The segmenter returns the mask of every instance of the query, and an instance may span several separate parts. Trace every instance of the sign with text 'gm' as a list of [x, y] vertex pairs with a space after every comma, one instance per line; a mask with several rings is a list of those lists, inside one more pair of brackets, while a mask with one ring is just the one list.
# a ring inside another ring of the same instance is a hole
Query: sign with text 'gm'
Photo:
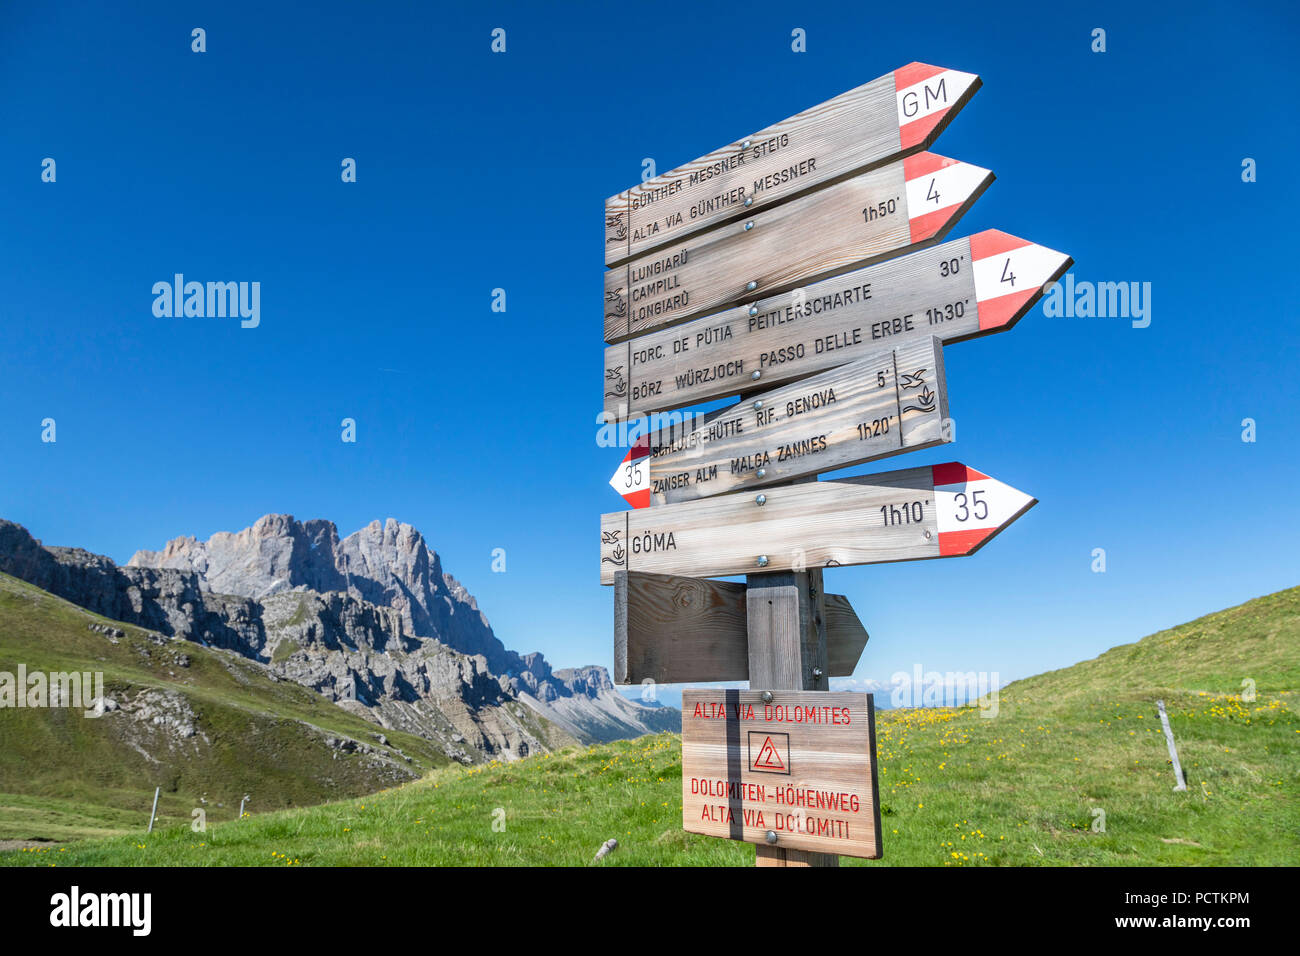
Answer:
[[877, 859], [881, 857], [879, 804], [875, 754], [874, 710], [871, 696], [863, 693], [783, 690], [757, 691], [687, 688], [683, 693], [682, 724], [683, 827], [686, 831], [782, 848]]

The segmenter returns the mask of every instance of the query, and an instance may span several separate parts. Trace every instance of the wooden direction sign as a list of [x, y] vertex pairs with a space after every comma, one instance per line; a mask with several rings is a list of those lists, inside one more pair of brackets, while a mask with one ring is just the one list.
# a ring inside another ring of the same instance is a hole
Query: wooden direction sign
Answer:
[[867, 358], [756, 396], [701, 417], [687, 416], [682, 424], [664, 428], [638, 443], [644, 454], [623, 461], [610, 483], [635, 507], [684, 501], [775, 483], [929, 447], [951, 440], [941, 344], [935, 337], [912, 340], [893, 349], [880, 350]]
[[612, 197], [605, 204], [605, 262], [609, 266], [685, 236], [928, 146], [981, 85], [978, 76], [920, 63], [911, 64]]
[[923, 152], [744, 218], [686, 238], [605, 272], [605, 340], [611, 343], [739, 302], [777, 293], [943, 237], [994, 179], [987, 169]]
[[618, 569], [702, 577], [959, 556], [973, 553], [1037, 502], [1030, 496], [957, 462], [831, 481], [819, 481], [767, 489], [762, 496], [739, 494], [602, 515], [601, 524], [601, 583], [611, 584]]
[[[942, 239], [994, 178], [990, 171], [925, 151], [981, 83], [975, 75], [914, 63], [609, 199], [605, 208], [604, 424], [650, 418], [620, 427], [640, 436], [609, 483], [634, 509], [601, 516], [600, 582], [615, 585], [615, 682], [749, 681], [750, 691], [687, 689], [683, 695], [683, 822], [687, 831], [753, 842], [757, 866], [834, 866], [837, 854], [880, 858], [881, 844], [872, 698], [829, 691], [829, 677], [852, 674], [868, 636], [845, 597], [825, 594], [823, 568], [971, 555], [1037, 503], [1033, 497], [958, 462], [821, 481], [819, 473], [950, 441], [942, 345], [1010, 328], [1073, 263], [1063, 254], [995, 230], [944, 243]], [[682, 408], [739, 395], [736, 405], [698, 415]], [[745, 583], [707, 579], [745, 574]]]
[[[615, 684], [639, 684], [647, 680], [662, 684], [702, 681], [743, 681], [749, 679], [747, 589], [745, 583], [621, 571], [615, 575]], [[823, 594], [827, 647], [828, 677], [851, 677], [869, 637], [845, 595]]]
[[948, 242], [803, 287], [795, 292], [762, 300], [606, 347], [604, 409], [609, 421], [676, 408], [787, 381], [854, 361], [880, 348], [936, 335], [946, 344], [1010, 328], [1037, 303], [1044, 286], [1059, 279], [1073, 263], [1069, 256], [999, 231], [991, 230]]
[[787, 849], [870, 858], [881, 857], [880, 822], [873, 699], [864, 693], [784, 690], [735, 690], [687, 688], [683, 693], [682, 722], [683, 826], [687, 831]]

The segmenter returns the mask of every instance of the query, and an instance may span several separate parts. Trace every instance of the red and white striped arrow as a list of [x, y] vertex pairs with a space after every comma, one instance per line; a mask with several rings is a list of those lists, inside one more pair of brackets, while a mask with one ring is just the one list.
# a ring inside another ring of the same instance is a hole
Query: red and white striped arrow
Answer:
[[730, 494], [602, 515], [600, 568], [602, 584], [612, 584], [617, 570], [704, 577], [772, 571], [956, 557], [973, 554], [1037, 503], [1033, 497], [964, 464], [955, 462], [876, 474], [766, 488], [761, 495]]
[[998, 328], [1018, 317], [1029, 302], [1042, 292], [1044, 286], [1060, 277], [1073, 261], [1065, 254], [997, 230], [987, 230], [971, 236], [969, 240], [973, 266], [973, 276], [981, 330]]
[[1037, 502], [1029, 495], [958, 462], [932, 466], [939, 549], [940, 556], [957, 556], [971, 554]]
[[903, 160], [905, 187], [912, 242], [916, 243], [935, 237], [955, 223], [965, 208], [974, 203], [995, 178], [991, 170], [929, 152], [921, 152]]
[[608, 483], [634, 508], [647, 508], [651, 503], [649, 457], [649, 435], [640, 438], [629, 451]]
[[981, 80], [976, 75], [918, 62], [914, 62], [894, 71], [894, 76], [900, 138], [900, 151], [905, 151], [923, 143], [940, 132], [954, 114], [953, 106], [963, 102], [965, 94], [973, 86], [977, 87]]

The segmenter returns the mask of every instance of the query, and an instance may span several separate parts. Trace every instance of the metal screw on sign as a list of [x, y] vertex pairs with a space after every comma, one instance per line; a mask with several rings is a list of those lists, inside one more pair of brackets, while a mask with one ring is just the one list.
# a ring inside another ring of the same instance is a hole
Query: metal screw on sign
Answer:
[[759, 468], [756, 472], [756, 477], [761, 478], [765, 477], [767, 471], [763, 468]]
[[752, 403], [752, 408], [757, 411], [763, 409], [763, 404], [762, 400], [757, 400]]
[[759, 380], [761, 377], [761, 371], [756, 370], [751, 374], [751, 379], [755, 381]]
[[757, 305], [752, 305], [749, 310], [748, 314], [752, 317], [757, 315], [759, 311]]
[[746, 291], [753, 291], [757, 288], [757, 284], [756, 280], [750, 280], [746, 285]]
[[760, 555], [757, 559], [756, 564], [760, 567], [765, 567], [768, 565], [769, 561], [768, 557], [765, 555]]
[[766, 496], [760, 493], [755, 499], [756, 504], [760, 506], [764, 505], [766, 502]]
[[747, 221], [744, 227], [744, 231], [751, 231], [754, 226], [754, 221]]
[[746, 208], [747, 207], [751, 206], [753, 201], [753, 197], [751, 196], [746, 198], [743, 204]]
[[761, 695], [761, 700], [766, 704], [770, 704], [774, 701], [774, 696], [771, 691], [763, 691]]
[[765, 836], [766, 842], [773, 845], [777, 843], [778, 836], [776, 832], [772, 830], [768, 830]]
[[820, 679], [823, 673], [821, 669], [815, 666], [812, 670], [812, 676], [816, 679]]

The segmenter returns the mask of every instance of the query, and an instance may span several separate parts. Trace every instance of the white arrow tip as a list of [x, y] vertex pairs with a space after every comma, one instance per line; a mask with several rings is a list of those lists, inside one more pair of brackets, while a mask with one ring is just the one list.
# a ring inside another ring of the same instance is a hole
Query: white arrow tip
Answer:
[[629, 451], [609, 481], [610, 486], [618, 493], [634, 508], [649, 507], [650, 501], [649, 447], [648, 439], [643, 437]]
[[939, 538], [940, 556], [969, 555], [1038, 502], [1032, 496], [959, 463], [933, 466], [935, 504]]
[[931, 142], [941, 131], [953, 114], [981, 85], [980, 78], [974, 74], [915, 62], [894, 71], [897, 113], [900, 131], [900, 148], [905, 151]]

